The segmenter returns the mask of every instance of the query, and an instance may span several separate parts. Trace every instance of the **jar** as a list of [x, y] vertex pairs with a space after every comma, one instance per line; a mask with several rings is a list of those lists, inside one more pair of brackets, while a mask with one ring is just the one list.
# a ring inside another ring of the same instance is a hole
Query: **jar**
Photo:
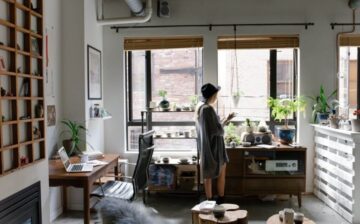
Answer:
[[95, 104], [94, 107], [94, 117], [100, 117], [100, 111], [99, 104]]

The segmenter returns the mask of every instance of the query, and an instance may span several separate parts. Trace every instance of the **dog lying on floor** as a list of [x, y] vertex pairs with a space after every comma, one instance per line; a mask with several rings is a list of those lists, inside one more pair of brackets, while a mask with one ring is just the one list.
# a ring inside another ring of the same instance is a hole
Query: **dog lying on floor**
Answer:
[[99, 210], [101, 215], [103, 224], [163, 224], [174, 224], [174, 222], [169, 221], [161, 217], [152, 209], [147, 207], [141, 203], [134, 202], [130, 202], [123, 200], [115, 198], [104, 198], [98, 205]]

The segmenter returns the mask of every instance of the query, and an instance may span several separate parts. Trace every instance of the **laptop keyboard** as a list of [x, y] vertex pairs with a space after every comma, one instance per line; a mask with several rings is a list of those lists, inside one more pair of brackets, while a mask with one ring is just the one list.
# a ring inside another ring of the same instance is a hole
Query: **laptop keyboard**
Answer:
[[81, 171], [83, 169], [83, 165], [73, 165], [71, 169], [71, 171]]

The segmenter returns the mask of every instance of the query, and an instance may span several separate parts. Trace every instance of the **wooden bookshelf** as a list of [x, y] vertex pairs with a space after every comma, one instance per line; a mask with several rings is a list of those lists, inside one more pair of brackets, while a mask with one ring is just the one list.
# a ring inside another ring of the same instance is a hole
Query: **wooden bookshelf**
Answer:
[[43, 50], [43, 0], [0, 0], [0, 8], [5, 9], [5, 15], [0, 18], [0, 59], [4, 60], [5, 68], [0, 70], [0, 151], [0, 176], [8, 174], [19, 169], [25, 168], [37, 163], [45, 158], [46, 154], [45, 147], [44, 91]]

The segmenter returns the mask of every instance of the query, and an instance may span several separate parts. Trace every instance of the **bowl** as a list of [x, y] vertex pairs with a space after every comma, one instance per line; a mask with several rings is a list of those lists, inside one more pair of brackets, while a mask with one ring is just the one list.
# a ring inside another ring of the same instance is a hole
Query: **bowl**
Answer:
[[214, 217], [218, 219], [224, 217], [225, 212], [225, 208], [223, 206], [219, 205], [215, 205], [214, 210], [213, 208], [213, 213]]
[[163, 157], [165, 158], [162, 158], [163, 163], [169, 163], [169, 158], [167, 157]]

